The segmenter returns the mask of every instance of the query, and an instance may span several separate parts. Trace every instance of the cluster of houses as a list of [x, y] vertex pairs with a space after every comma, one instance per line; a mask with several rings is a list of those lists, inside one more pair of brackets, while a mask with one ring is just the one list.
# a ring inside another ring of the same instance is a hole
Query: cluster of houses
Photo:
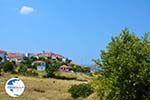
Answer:
[[[66, 61], [66, 58], [58, 54], [57, 54], [50, 52], [44, 52], [44, 51], [41, 53], [24, 53], [26, 54], [22, 53], [13, 53], [2, 50], [0, 50], [0, 56], [2, 59], [1, 63], [2, 62], [9, 61], [16, 61], [14, 62], [19, 63], [24, 60], [22, 59], [25, 57], [36, 57], [37, 59], [41, 57], [55, 59], [60, 58], [63, 60], [61, 61]], [[33, 65], [36, 65], [37, 70], [40, 71], [45, 71], [46, 67], [46, 62], [39, 60], [35, 61], [31, 64]], [[67, 65], [62, 65], [61, 67], [60, 65], [59, 71], [64, 72], [70, 72], [72, 71], [72, 67], [71, 67]]]

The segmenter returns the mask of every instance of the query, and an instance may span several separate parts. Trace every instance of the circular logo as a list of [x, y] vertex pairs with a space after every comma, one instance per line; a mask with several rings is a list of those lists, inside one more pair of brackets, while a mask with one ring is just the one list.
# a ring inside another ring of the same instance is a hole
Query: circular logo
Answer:
[[23, 82], [23, 81], [18, 78], [13, 78], [9, 79], [6, 83], [5, 88], [7, 94], [12, 97], [20, 97], [18, 96], [22, 95], [23, 91], [24, 93], [25, 86]]

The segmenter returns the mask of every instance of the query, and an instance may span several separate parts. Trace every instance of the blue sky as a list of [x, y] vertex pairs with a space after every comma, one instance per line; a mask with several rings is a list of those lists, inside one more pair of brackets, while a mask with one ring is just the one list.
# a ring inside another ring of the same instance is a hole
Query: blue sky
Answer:
[[142, 36], [146, 32], [150, 32], [150, 0], [0, 0], [0, 40], [1, 40], [0, 44], [0, 48], [6, 50], [14, 52], [40, 52], [44, 50], [46, 51], [50, 51], [61, 54], [71, 59], [77, 63], [82, 64], [92, 64], [91, 58], [99, 58], [100, 50], [105, 49], [107, 44], [110, 40], [112, 36], [116, 36], [124, 27], [128, 27], [131, 31], [136, 32], [138, 36]]

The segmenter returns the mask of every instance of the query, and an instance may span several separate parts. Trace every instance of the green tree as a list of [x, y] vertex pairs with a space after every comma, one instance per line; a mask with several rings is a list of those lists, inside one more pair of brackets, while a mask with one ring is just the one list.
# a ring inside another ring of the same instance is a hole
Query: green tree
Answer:
[[73, 64], [71, 64], [72, 68], [73, 71], [76, 72], [81, 72], [82, 70], [81, 66]]
[[82, 66], [82, 72], [85, 73], [90, 73], [91, 70], [90, 67], [88, 67]]
[[51, 66], [49, 66], [46, 68], [47, 76], [50, 77], [54, 77], [55, 76], [55, 72], [58, 70], [59, 66], [55, 65]]
[[13, 72], [14, 70], [14, 66], [12, 62], [5, 62], [1, 65], [3, 66], [3, 71], [6, 72]]
[[36, 66], [32, 66], [32, 62], [34, 62], [31, 60], [34, 60], [29, 58], [29, 57], [24, 57], [22, 62], [20, 63], [26, 66], [27, 66], [27, 68], [37, 69], [36, 68]]
[[59, 67], [64, 64], [63, 62], [56, 59], [51, 59], [47, 62], [46, 73], [47, 71], [47, 76], [50, 77], [54, 77], [55, 76], [55, 72], [58, 71]]
[[28, 58], [32, 60], [30, 61], [34, 61], [39, 60], [35, 57], [33, 56], [31, 57], [29, 58], [28, 56]]
[[2, 62], [3, 58], [1, 56], [0, 58], [0, 62]]
[[91, 85], [83, 83], [84, 84], [74, 85], [67, 91], [72, 94], [70, 95], [74, 98], [83, 97], [84, 98], [88, 96], [93, 93], [93, 91]]
[[21, 74], [26, 75], [27, 71], [27, 66], [26, 66], [22, 64], [19, 66], [19, 68], [18, 72]]
[[65, 63], [68, 64], [69, 64], [73, 61], [67, 58], [66, 59]]
[[95, 83], [93, 85], [98, 93], [100, 95], [101, 99], [114, 100], [150, 100], [150, 43], [149, 39], [148, 34], [145, 34], [143, 38], [141, 39], [136, 36], [132, 33], [129, 32], [128, 29], [126, 29], [122, 31], [120, 35], [114, 38], [112, 38], [112, 40], [108, 45], [106, 50], [105, 51], [101, 51], [101, 58], [97, 60], [95, 60], [95, 63], [101, 67], [100, 75], [96, 77], [93, 83]]
[[69, 64], [72, 66], [72, 70], [75, 72], [81, 72], [86, 73], [90, 73], [91, 70], [90, 67], [82, 66], [75, 64], [71, 63], [73, 64]]

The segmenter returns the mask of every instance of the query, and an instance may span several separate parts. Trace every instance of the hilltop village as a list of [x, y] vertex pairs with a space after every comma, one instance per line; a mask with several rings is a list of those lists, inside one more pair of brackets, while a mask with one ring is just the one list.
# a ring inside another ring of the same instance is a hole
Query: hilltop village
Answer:
[[[16, 53], [8, 52], [4, 50], [0, 50], [0, 68], [1, 72], [8, 72], [20, 74], [30, 76], [35, 76], [40, 74], [38, 73], [42, 73], [42, 77], [60, 77], [60, 72], [64, 74], [65, 73], [76, 73], [74, 72], [81, 73], [90, 73], [90, 69], [89, 67], [81, 66], [77, 64], [73, 63], [74, 62], [66, 57], [62, 56], [62, 55], [51, 52], [46, 52], [44, 51], [40, 53]], [[64, 78], [67, 76], [61, 76]], [[77, 78], [75, 77], [70, 77], [73, 78]]]

